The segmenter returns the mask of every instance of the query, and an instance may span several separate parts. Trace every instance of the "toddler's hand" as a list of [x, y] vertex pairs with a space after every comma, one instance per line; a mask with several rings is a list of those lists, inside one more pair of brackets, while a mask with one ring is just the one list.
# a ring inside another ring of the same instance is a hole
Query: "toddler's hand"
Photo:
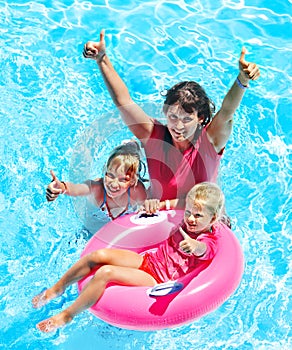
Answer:
[[182, 235], [184, 239], [179, 244], [180, 247], [185, 253], [192, 254], [196, 247], [196, 241], [189, 236], [180, 226], [179, 229], [179, 230]]

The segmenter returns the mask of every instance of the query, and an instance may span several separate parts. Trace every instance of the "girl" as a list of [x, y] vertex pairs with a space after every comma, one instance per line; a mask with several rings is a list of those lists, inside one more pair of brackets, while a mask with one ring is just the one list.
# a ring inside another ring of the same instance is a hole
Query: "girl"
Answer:
[[118, 284], [136, 286], [151, 286], [181, 277], [195, 269], [199, 271], [207, 267], [213, 257], [216, 250], [216, 230], [222, 224], [218, 223], [224, 203], [224, 195], [216, 184], [205, 182], [194, 186], [187, 195], [184, 217], [184, 223], [168, 239], [161, 243], [155, 252], [151, 251], [142, 256], [133, 251], [107, 248], [98, 250], [83, 257], [65, 273], [55, 285], [33, 298], [32, 303], [35, 308], [41, 307], [54, 298], [62, 294], [68, 286], [84, 277], [93, 269], [97, 269], [95, 274], [72, 305], [58, 314], [40, 322], [37, 326], [42, 332], [49, 332], [64, 325], [72, 320], [76, 315], [95, 304], [102, 295], [108, 283], [114, 282]]
[[61, 194], [65, 194], [71, 196], [85, 196], [92, 195], [96, 206], [100, 208], [106, 215], [108, 220], [116, 218], [128, 212], [133, 212], [135, 207], [143, 203], [146, 198], [146, 192], [140, 175], [142, 164], [140, 157], [140, 149], [137, 141], [129, 141], [115, 148], [109, 157], [106, 166], [105, 177], [93, 180], [89, 180], [81, 184], [76, 184], [69, 182], [60, 181], [51, 170], [52, 181], [47, 188], [46, 193], [46, 197], [48, 201], [53, 201]]

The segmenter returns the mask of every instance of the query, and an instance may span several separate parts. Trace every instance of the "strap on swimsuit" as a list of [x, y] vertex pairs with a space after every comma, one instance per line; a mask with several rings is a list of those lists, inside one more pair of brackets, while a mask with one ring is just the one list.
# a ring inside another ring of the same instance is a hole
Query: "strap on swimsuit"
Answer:
[[101, 205], [100, 204], [100, 209], [103, 210], [104, 210], [103, 206], [105, 205], [106, 208], [108, 213], [108, 216], [113, 220], [122, 215], [127, 211], [129, 206], [130, 206], [130, 186], [127, 191], [128, 195], [128, 202], [126, 207], [120, 214], [115, 217], [114, 218], [107, 203], [106, 196], [106, 191], [104, 187], [103, 200], [103, 201]]

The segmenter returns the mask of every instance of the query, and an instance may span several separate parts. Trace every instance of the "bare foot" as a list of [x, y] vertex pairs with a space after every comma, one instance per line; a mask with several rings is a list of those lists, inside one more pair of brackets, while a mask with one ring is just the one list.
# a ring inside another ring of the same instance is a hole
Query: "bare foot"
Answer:
[[62, 293], [57, 293], [50, 288], [46, 290], [35, 296], [32, 300], [32, 304], [34, 308], [39, 308], [47, 304], [48, 302], [56, 297]]
[[73, 318], [66, 312], [64, 311], [62, 312], [38, 323], [36, 327], [41, 331], [46, 333], [51, 332], [59, 328], [72, 321]]

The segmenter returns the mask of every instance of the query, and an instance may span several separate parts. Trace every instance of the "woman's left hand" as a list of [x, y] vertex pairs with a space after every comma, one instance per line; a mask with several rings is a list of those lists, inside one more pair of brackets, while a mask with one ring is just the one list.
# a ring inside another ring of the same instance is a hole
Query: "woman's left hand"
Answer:
[[241, 79], [239, 80], [243, 83], [248, 83], [249, 80], [256, 80], [258, 79], [260, 75], [260, 71], [258, 66], [254, 63], [248, 62], [245, 60], [245, 56], [247, 51], [245, 47], [243, 47], [241, 53], [239, 60], [239, 67]]

